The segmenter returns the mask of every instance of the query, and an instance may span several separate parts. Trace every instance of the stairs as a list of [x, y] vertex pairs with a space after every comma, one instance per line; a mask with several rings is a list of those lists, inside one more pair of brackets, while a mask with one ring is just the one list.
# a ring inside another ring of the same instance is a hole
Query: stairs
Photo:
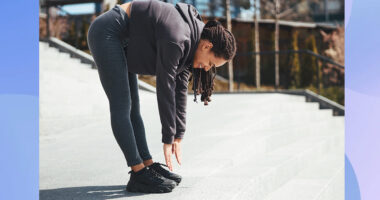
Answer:
[[[218, 116], [216, 122], [210, 122], [210, 127], [221, 127], [209, 133], [203, 133], [202, 137], [192, 139], [188, 144], [196, 144], [196, 150], [185, 149], [188, 165], [180, 168], [181, 174], [193, 178], [188, 183], [186, 192], [176, 194], [179, 199], [191, 199], [196, 196], [200, 199], [268, 199], [288, 200], [303, 199], [344, 199], [344, 117], [333, 117], [330, 110], [319, 110], [317, 104], [304, 102], [302, 97], [297, 98], [281, 94], [255, 94], [237, 96], [231, 95], [225, 98], [235, 98], [235, 102], [239, 102], [238, 99], [244, 99], [247, 105], [243, 102], [237, 105], [247, 109], [251, 108], [249, 112], [244, 109], [226, 107], [220, 104], [229, 104], [234, 101], [227, 100], [220, 96], [215, 96], [213, 103], [221, 105], [212, 105], [220, 109], [213, 109], [213, 113], [204, 113], [205, 116]], [[215, 112], [225, 110], [225, 115]], [[252, 102], [250, 107], [247, 102]], [[203, 140], [209, 140], [206, 144]]]
[[[204, 107], [202, 103], [194, 104], [192, 95], [188, 95], [187, 114], [187, 128], [182, 145], [182, 166], [178, 166], [173, 155], [174, 171], [182, 175], [184, 180], [172, 193], [162, 194], [136, 195], [132, 199], [197, 199], [308, 200], [344, 200], [344, 117], [332, 115], [332, 109], [320, 110], [318, 103], [305, 102], [305, 97], [278, 93], [255, 93], [253, 94], [214, 94], [209, 105]], [[80, 193], [84, 199], [103, 199], [105, 194], [112, 196], [112, 192], [121, 199], [128, 199], [129, 194], [123, 192], [124, 186], [105, 192], [107, 185], [125, 185], [128, 177], [125, 162], [112, 134], [109, 119], [108, 102], [99, 80], [97, 71], [92, 69], [90, 65], [82, 63], [40, 41], [40, 199], [76, 199]], [[140, 89], [141, 112], [144, 120], [149, 149], [155, 161], [164, 163], [160, 131], [161, 127], [155, 94]], [[88, 187], [94, 187], [90, 192]], [[86, 163], [85, 167], [79, 163]]]

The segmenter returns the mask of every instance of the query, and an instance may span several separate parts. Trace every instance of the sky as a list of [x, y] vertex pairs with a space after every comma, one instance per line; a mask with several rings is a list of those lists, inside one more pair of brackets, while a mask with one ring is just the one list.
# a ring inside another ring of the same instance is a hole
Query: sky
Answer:
[[86, 3], [82, 4], [75, 4], [62, 6], [62, 9], [70, 14], [85, 14], [94, 13], [95, 11], [95, 4], [93, 3]]
[[[95, 4], [93, 3], [86, 3], [82, 4], [75, 4], [62, 6], [62, 9], [68, 13], [73, 15], [82, 14], [87, 14], [94, 13], [95, 11]], [[242, 9], [241, 12], [241, 17], [244, 18], [248, 19], [252, 18], [252, 13], [250, 10], [246, 10]], [[202, 9], [205, 6], [199, 6], [201, 7], [197, 9]], [[221, 13], [217, 13], [217, 15], [222, 15]], [[199, 10], [199, 12], [203, 12], [200, 10]], [[233, 12], [232, 10], [231, 12]]]

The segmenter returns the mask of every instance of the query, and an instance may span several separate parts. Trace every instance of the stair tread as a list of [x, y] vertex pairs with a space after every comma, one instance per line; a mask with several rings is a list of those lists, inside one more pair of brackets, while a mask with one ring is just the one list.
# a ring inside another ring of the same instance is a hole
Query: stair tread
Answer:
[[310, 167], [302, 171], [288, 182], [277, 190], [268, 196], [265, 200], [287, 200], [285, 199], [294, 200], [315, 199], [328, 185], [333, 179], [339, 178], [342, 185], [344, 185], [344, 177], [341, 170], [344, 170], [344, 163], [343, 156], [328, 155]]
[[[262, 154], [262, 155], [248, 159], [242, 162], [233, 158], [224, 158], [224, 160], [216, 160], [211, 157], [204, 157], [204, 165], [202, 170], [197, 166], [189, 166], [192, 170], [193, 173], [184, 175], [197, 174], [196, 178], [200, 178], [202, 179], [191, 183], [197, 185], [193, 192], [199, 193], [207, 193], [207, 185], [213, 185], [213, 188], [218, 188], [219, 191], [224, 191], [220, 196], [221, 198], [226, 199], [232, 198], [236, 195], [236, 191], [241, 191], [246, 186], [259, 180], [264, 175], [271, 172], [276, 168], [281, 167], [282, 164], [293, 159], [309, 149], [299, 152], [301, 153], [295, 155], [294, 152], [288, 150], [295, 147], [300, 148], [306, 145], [310, 149], [314, 148], [316, 143], [322, 143], [321, 138], [315, 137], [312, 136], [298, 141], [294, 143], [281, 148], [279, 151], [284, 151], [281, 155], [273, 153]], [[210, 163], [206, 164], [206, 159]], [[210, 171], [206, 171], [209, 169], [214, 169]], [[207, 178], [202, 176], [207, 175]], [[217, 166], [212, 167], [213, 165]]]

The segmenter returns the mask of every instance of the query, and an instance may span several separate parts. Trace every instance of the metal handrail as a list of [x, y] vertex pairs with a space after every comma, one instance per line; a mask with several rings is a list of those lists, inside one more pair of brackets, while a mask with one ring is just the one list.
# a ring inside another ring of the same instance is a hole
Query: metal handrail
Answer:
[[[259, 90], [245, 91], [236, 91], [232, 92], [226, 91], [215, 91], [214, 90], [213, 95], [224, 94], [261, 94], [274, 93], [278, 93], [296, 95], [304, 96], [306, 102], [318, 102], [319, 104], [319, 108], [322, 109], [332, 109], [333, 111], [333, 116], [344, 116], [345, 114], [345, 108], [344, 106], [325, 97], [315, 93], [307, 89], [279, 89], [277, 90], [263, 90], [257, 91]], [[194, 92], [190, 92], [191, 95]]]
[[[329, 63], [336, 66], [340, 69], [345, 69], [344, 65], [342, 65], [325, 56], [323, 56], [312, 51], [307, 49], [303, 49], [299, 50], [288, 50], [272, 51], [268, 51], [252, 52], [238, 53], [235, 55], [240, 56], [250, 56], [260, 54], [260, 55], [277, 54], [287, 54], [296, 53], [300, 54], [303, 53], [316, 57], [317, 66], [319, 65], [318, 63], [318, 59], [322, 61], [324, 66], [325, 65], [327, 61]], [[320, 94], [320, 75], [321, 74], [317, 73], [317, 94]], [[275, 89], [278, 90], [278, 88]]]
[[[51, 37], [49, 38], [41, 38], [40, 41], [46, 42], [52, 47], [57, 48], [60, 52], [64, 52], [70, 54], [70, 57], [79, 59], [82, 63], [90, 64], [94, 70], [95, 68], [96, 70], [96, 64], [92, 56], [62, 41], [57, 38]], [[146, 91], [155, 93], [156, 91], [155, 87], [152, 86], [140, 80], [138, 80], [138, 87]]]
[[304, 53], [315, 56], [316, 57], [323, 61], [325, 61], [337, 66], [340, 68], [344, 69], [345, 68], [344, 65], [342, 65], [325, 56], [318, 54], [310, 50], [306, 49], [301, 49], [303, 50], [289, 50], [271, 51], [266, 51], [254, 52], [238, 53], [236, 54], [237, 56], [240, 55], [244, 56], [260, 54], [260, 55], [273, 54], [277, 54], [275, 53], [282, 54], [299, 53]]

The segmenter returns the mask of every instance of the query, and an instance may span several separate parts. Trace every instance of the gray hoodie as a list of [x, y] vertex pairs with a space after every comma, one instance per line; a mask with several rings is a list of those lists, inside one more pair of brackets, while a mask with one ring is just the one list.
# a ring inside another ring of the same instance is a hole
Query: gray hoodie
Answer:
[[175, 138], [183, 138], [185, 132], [186, 120], [186, 111], [188, 80], [195, 51], [198, 45], [204, 25], [200, 15], [192, 5], [181, 3], [175, 5], [155, 0], [141, 0], [137, 1], [132, 1], [130, 22], [129, 25], [129, 39], [127, 49], [127, 56], [128, 70], [133, 73], [140, 74], [156, 75], [156, 84], [157, 98], [161, 124], [162, 124], [162, 143], [171, 144]]

